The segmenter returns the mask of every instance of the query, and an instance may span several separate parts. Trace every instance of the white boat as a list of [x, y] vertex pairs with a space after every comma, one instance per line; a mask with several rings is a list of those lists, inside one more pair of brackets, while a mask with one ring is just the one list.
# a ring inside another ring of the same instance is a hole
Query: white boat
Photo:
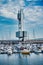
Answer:
[[20, 52], [23, 54], [30, 54], [30, 51], [27, 49], [25, 49]]
[[7, 54], [10, 55], [12, 54], [12, 50], [10, 49], [8, 49]]
[[19, 48], [20, 49], [22, 45], [21, 44], [20, 42], [17, 46], [17, 48]]
[[29, 49], [30, 49], [30, 53], [31, 52], [35, 51], [33, 50], [34, 48], [33, 49], [32, 44]]
[[41, 50], [37, 50], [34, 52], [41, 53]]
[[4, 47], [2, 45], [0, 48], [0, 54], [3, 54], [4, 52]]
[[4, 53], [6, 54], [7, 53], [7, 49], [4, 49]]
[[1, 45], [0, 50], [3, 50], [5, 48], [2, 46]]
[[0, 50], [0, 54], [3, 54], [5, 52], [2, 50]]
[[10, 55], [13, 53], [12, 50], [12, 48], [10, 46], [7, 50], [7, 54]]
[[37, 53], [41, 53], [41, 49], [37, 49], [33, 52]]
[[14, 47], [13, 52], [13, 53], [17, 53], [17, 51]]

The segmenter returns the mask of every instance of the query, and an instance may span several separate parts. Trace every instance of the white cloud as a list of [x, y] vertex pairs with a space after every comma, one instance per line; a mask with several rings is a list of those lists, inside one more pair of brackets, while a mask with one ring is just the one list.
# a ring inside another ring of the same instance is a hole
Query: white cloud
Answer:
[[[34, 28], [35, 28], [37, 24], [40, 25], [38, 24], [43, 24], [43, 6], [27, 6], [29, 7], [25, 7], [24, 11], [23, 9], [24, 15], [24, 25], [25, 27], [23, 28], [29, 32], [29, 29]], [[3, 16], [9, 18], [16, 19], [17, 21], [17, 16], [18, 10], [20, 7], [21, 6], [25, 6], [24, 0], [14, 0], [14, 3], [12, 0], [8, 0], [10, 1], [8, 3], [3, 5], [2, 3], [0, 6], [1, 6], [0, 9], [0, 16]], [[12, 35], [12, 39], [16, 38], [15, 33], [11, 33], [14, 35]], [[3, 26], [5, 28], [9, 28], [11, 26], [4, 26], [0, 24], [0, 26]], [[14, 28], [16, 29], [17, 25], [15, 25]], [[14, 30], [14, 32], [17, 31], [17, 30]], [[29, 4], [32, 5], [32, 4], [33, 3]], [[33, 24], [33, 22], [34, 22], [34, 23]]]
[[5, 5], [1, 4], [0, 7], [1, 5], [0, 10], [0, 16], [4, 16], [10, 18], [16, 19], [17, 21], [17, 13], [20, 7], [24, 5], [24, 1], [22, 0], [18, 0], [17, 2], [17, 0], [13, 2], [12, 0], [8, 0], [10, 1], [6, 4]]
[[25, 4], [24, 0], [19, 0], [19, 4], [21, 7], [25, 6]]
[[[31, 7], [26, 7], [28, 8], [24, 9], [24, 14], [25, 18], [29, 23], [29, 21], [32, 22], [30, 21], [34, 22], [32, 21], [39, 23], [43, 23], [43, 8], [42, 10], [43, 7], [39, 6], [35, 6]], [[26, 12], [26, 13], [25, 14], [25, 12]]]
[[3, 6], [2, 4], [0, 11], [0, 16], [2, 16], [10, 18], [17, 19], [17, 16], [18, 6], [14, 5], [10, 3], [7, 4]]
[[[17, 13], [20, 6], [18, 5], [24, 6], [25, 5], [24, 0], [17, 0], [19, 1], [15, 0], [14, 1], [14, 3], [12, 0], [8, 0], [10, 1], [6, 4], [5, 5], [1, 5], [0, 11], [0, 15], [3, 16], [10, 18], [16, 19], [17, 21]], [[25, 8], [24, 11], [24, 16], [27, 21], [31, 21], [40, 22], [40, 19], [42, 22], [43, 16], [43, 7], [39, 6], [29, 6]]]
[[9, 18], [17, 19], [16, 13], [15, 15], [14, 13], [9, 11], [5, 8], [1, 10], [0, 9], [1, 15], [2, 16]]

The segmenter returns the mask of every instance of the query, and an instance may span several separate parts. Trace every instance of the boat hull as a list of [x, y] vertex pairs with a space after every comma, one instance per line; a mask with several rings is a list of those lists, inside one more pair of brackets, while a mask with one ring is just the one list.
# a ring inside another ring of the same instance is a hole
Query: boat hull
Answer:
[[43, 54], [43, 51], [42, 52]]
[[22, 54], [30, 54], [30, 52], [22, 52]]

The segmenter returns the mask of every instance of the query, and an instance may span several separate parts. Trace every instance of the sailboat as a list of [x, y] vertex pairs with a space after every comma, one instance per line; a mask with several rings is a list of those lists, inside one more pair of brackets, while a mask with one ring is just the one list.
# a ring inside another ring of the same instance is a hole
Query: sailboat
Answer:
[[7, 50], [7, 54], [10, 55], [13, 53], [12, 50], [12, 48], [10, 46]]
[[43, 53], [43, 45], [41, 48], [41, 52]]
[[23, 54], [30, 54], [30, 50], [26, 49], [25, 49], [20, 52]]
[[41, 53], [41, 49], [38, 49], [37, 46], [34, 50], [35, 53]]

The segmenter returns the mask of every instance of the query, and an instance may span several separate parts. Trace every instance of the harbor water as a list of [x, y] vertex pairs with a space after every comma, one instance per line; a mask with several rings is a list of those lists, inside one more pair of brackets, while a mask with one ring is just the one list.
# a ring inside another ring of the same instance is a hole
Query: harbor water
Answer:
[[42, 53], [38, 54], [32, 53], [29, 55], [25, 55], [17, 53], [15, 54], [13, 54], [9, 56], [10, 55], [4, 54], [0, 54], [0, 65], [43, 65], [43, 54]]

